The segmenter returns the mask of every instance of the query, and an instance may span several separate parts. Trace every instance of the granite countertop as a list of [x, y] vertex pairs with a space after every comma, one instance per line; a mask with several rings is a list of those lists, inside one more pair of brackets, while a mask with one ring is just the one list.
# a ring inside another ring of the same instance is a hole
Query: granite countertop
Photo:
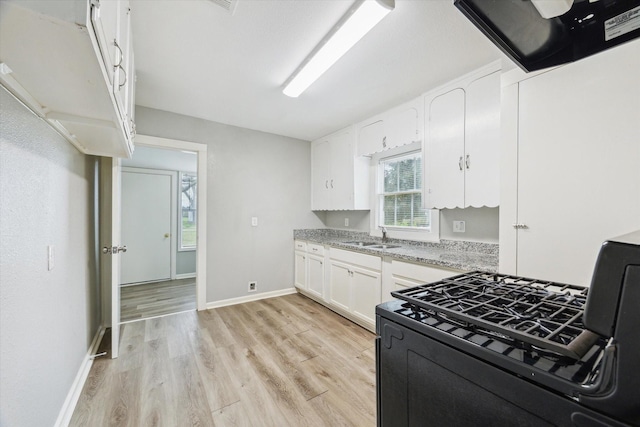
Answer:
[[382, 244], [381, 239], [370, 236], [368, 233], [333, 229], [305, 229], [303, 230], [294, 230], [294, 239], [302, 240], [372, 255], [390, 257], [395, 259], [468, 271], [477, 270], [492, 272], [498, 272], [498, 251], [499, 245], [495, 243], [487, 243], [460, 241], [442, 240], [438, 243], [432, 242], [422, 242], [394, 239], [388, 239], [386, 245], [397, 245], [401, 247], [380, 249], [346, 243], [352, 241], [373, 242], [377, 244]]

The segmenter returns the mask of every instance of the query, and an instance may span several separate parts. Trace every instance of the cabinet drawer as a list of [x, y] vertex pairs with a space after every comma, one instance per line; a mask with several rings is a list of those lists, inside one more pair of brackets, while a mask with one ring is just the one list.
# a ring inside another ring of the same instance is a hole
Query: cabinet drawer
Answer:
[[303, 241], [297, 240], [294, 241], [294, 246], [295, 250], [300, 251], [306, 251], [307, 249], [307, 243]]
[[391, 272], [394, 277], [403, 277], [416, 282], [425, 283], [434, 282], [460, 273], [460, 271], [458, 270], [441, 267], [435, 267], [393, 260], [391, 264]]
[[311, 254], [318, 255], [324, 255], [324, 246], [322, 245], [317, 244], [313, 243], [308, 243], [307, 246], [307, 252]]
[[381, 271], [382, 263], [381, 258], [377, 256], [364, 254], [350, 251], [332, 248], [330, 250], [330, 258], [353, 265], [361, 266], [372, 270]]

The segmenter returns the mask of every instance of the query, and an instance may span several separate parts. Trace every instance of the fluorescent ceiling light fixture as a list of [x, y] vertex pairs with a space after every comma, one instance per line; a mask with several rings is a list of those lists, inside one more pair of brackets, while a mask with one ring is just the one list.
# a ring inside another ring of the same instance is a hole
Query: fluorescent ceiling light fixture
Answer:
[[297, 97], [314, 82], [389, 13], [394, 9], [395, 0], [358, 0], [347, 13], [313, 51], [287, 81], [283, 90], [284, 94], [291, 97]]
[[543, 18], [548, 19], [559, 16], [564, 14], [570, 10], [573, 4], [574, 0], [531, 0], [533, 4]]

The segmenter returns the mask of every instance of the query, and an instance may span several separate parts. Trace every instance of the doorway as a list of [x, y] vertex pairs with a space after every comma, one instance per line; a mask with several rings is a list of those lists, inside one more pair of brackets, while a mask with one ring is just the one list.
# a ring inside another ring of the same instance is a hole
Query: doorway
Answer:
[[[121, 200], [121, 224], [122, 240], [128, 248], [121, 260], [121, 301], [120, 310], [122, 323], [183, 312], [196, 309], [196, 236], [195, 220], [197, 196], [197, 152], [145, 146], [138, 146], [131, 159], [122, 159]], [[178, 260], [180, 269], [178, 274], [176, 266]]]
[[[122, 160], [104, 158], [101, 169], [101, 189], [100, 193], [101, 217], [101, 243], [103, 255], [101, 265], [101, 277], [103, 301], [103, 326], [112, 329], [111, 340], [111, 357], [118, 357], [119, 347], [119, 326], [121, 322], [120, 308], [121, 304], [120, 260], [127, 254], [124, 250], [126, 244], [121, 233], [121, 167]], [[138, 151], [146, 147], [165, 149], [171, 156], [184, 151], [195, 153], [197, 169], [196, 174], [198, 184], [196, 189], [198, 203], [196, 220], [197, 226], [195, 233], [197, 246], [192, 253], [195, 260], [195, 282], [196, 310], [206, 310], [206, 243], [207, 228], [206, 224], [207, 146], [202, 144], [142, 135], [137, 135], [136, 140], [136, 147]]]

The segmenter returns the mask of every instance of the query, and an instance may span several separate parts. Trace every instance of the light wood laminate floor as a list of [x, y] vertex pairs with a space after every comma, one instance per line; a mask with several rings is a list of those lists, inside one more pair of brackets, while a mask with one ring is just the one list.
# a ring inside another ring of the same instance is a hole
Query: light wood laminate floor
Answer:
[[71, 421], [72, 426], [374, 426], [376, 421], [375, 362], [374, 334], [360, 327], [298, 293], [286, 296], [198, 312], [190, 312], [125, 324], [121, 328], [120, 358], [100, 358], [95, 360]]
[[196, 309], [196, 289], [195, 278], [183, 279], [126, 286], [121, 287], [121, 322], [125, 322], [137, 320]]

